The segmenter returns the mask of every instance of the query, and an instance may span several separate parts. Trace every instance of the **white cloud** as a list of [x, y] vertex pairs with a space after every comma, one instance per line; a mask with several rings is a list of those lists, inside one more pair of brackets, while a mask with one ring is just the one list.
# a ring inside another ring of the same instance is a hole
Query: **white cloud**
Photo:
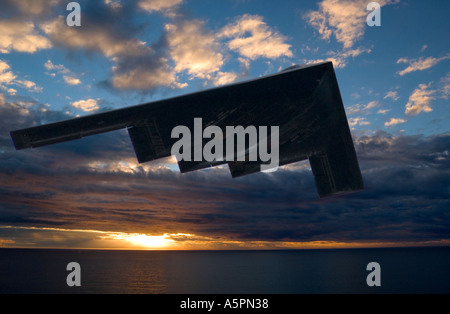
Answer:
[[431, 83], [427, 84], [419, 84], [418, 88], [416, 88], [410, 96], [408, 102], [405, 107], [405, 114], [412, 116], [418, 114], [423, 111], [424, 112], [430, 112], [434, 109], [431, 108], [431, 101], [435, 99], [435, 95], [436, 91], [427, 89], [430, 87]]
[[122, 8], [122, 4], [120, 2], [116, 1], [108, 0], [104, 0], [105, 4], [109, 6], [113, 9], [118, 10], [116, 9], [120, 9]]
[[15, 76], [12, 71], [7, 71], [11, 68], [10, 67], [5, 61], [0, 60], [0, 85], [3, 84], [7, 84], [5, 85], [12, 84], [14, 80], [16, 78], [16, 74]]
[[86, 100], [82, 100], [74, 102], [71, 105], [76, 108], [79, 109], [80, 109], [86, 112], [94, 111], [99, 109], [98, 102], [97, 100], [93, 99], [88, 99]]
[[31, 92], [42, 92], [43, 88], [37, 85], [33, 82], [29, 80], [24, 80], [18, 79], [16, 75], [10, 70], [10, 66], [4, 61], [0, 59], [0, 87], [6, 90], [12, 95], [18, 92], [12, 88], [7, 88], [3, 85], [16, 85], [22, 88], [24, 88]]
[[10, 67], [5, 61], [1, 60], [0, 61], [0, 73], [4, 72], [6, 70], [10, 69]]
[[353, 115], [357, 113], [369, 114], [368, 110], [378, 107], [380, 105], [378, 101], [372, 101], [367, 104], [368, 105], [357, 104], [350, 106], [346, 108], [346, 111], [348, 115]]
[[[81, 84], [81, 80], [78, 78], [76, 78], [74, 74], [62, 64], [53, 64], [51, 60], [47, 60], [47, 61], [44, 65], [45, 68], [49, 71], [55, 71], [58, 73], [63, 75], [63, 78], [66, 84], [71, 85], [77, 85]], [[53, 72], [46, 73], [54, 78], [57, 75]]]
[[336, 68], [344, 68], [346, 65], [347, 64], [345, 60], [341, 58], [331, 57], [325, 59], [304, 60], [305, 65], [306, 64], [315, 64], [330, 61], [333, 63], [333, 67]]
[[193, 77], [205, 79], [210, 79], [212, 74], [219, 71], [224, 62], [222, 54], [219, 51], [219, 47], [213, 34], [207, 32], [204, 27], [204, 23], [198, 20], [182, 21], [179, 25], [171, 24], [167, 24], [165, 28], [167, 32], [167, 39], [170, 49], [170, 54], [175, 63], [174, 71], [181, 72], [185, 71]]
[[363, 53], [369, 53], [372, 51], [369, 49], [357, 48], [355, 49], [350, 49], [343, 51], [338, 52], [332, 51], [328, 51], [327, 53], [328, 57], [325, 59], [305, 60], [303, 61], [307, 64], [314, 64], [323, 62], [327, 61], [331, 61], [332, 62], [334, 67], [337, 68], [343, 68], [347, 65], [348, 61], [348, 58], [352, 57], [353, 58], [358, 56]]
[[385, 113], [392, 111], [389, 109], [381, 109], [376, 113], [381, 114], [387, 114]]
[[19, 86], [23, 88], [25, 88], [32, 92], [42, 92], [43, 90], [43, 88], [39, 86], [35, 85], [37, 84], [33, 82], [28, 80], [15, 80], [14, 83]]
[[[344, 48], [351, 48], [355, 42], [362, 38], [366, 25], [366, 18], [369, 13], [366, 9], [367, 5], [369, 2], [365, 0], [322, 0], [319, 4], [319, 9], [316, 11], [311, 11], [304, 16], [310, 25], [317, 29], [321, 38], [328, 41], [333, 34], [338, 42], [342, 43]], [[380, 0], [376, 1], [382, 6], [394, 3], [399, 1]]]
[[11, 95], [16, 95], [17, 94], [17, 90], [13, 88], [10, 88], [6, 91]]
[[[353, 127], [359, 125], [360, 126], [370, 125], [371, 124], [370, 122], [365, 119], [367, 118], [361, 117], [356, 117], [354, 118], [350, 118], [348, 121], [350, 126]], [[355, 128], [351, 128], [353, 129]]]
[[149, 12], [158, 11], [163, 11], [175, 8], [182, 3], [182, 0], [140, 0], [138, 4], [139, 7], [144, 10]]
[[63, 76], [64, 81], [68, 84], [71, 85], [77, 85], [81, 84], [81, 80], [77, 78], [68, 76]]
[[250, 60], [245, 58], [239, 57], [238, 60], [241, 64], [241, 65], [243, 68], [245, 73], [249, 73], [248, 72], [250, 69]]
[[388, 121], [384, 123], [386, 124], [384, 124], [386, 127], [398, 124], [405, 123], [406, 121], [405, 119], [397, 118], [392, 118]]
[[346, 111], [347, 115], [353, 115], [359, 113], [361, 110], [361, 106], [360, 104], [357, 104], [349, 106], [346, 108]]
[[384, 99], [390, 98], [394, 100], [395, 101], [399, 99], [400, 97], [398, 95], [397, 91], [389, 91], [384, 97]]
[[218, 72], [216, 76], [214, 78], [214, 85], [216, 85], [216, 86], [228, 84], [233, 82], [237, 79], [238, 75], [236, 73], [232, 72]]
[[0, 84], [12, 84], [17, 76], [15, 76], [13, 72], [9, 71], [8, 72], [4, 72], [0, 73]]
[[275, 59], [283, 56], [290, 57], [293, 55], [290, 49], [291, 45], [285, 43], [286, 37], [271, 28], [263, 21], [263, 17], [256, 15], [245, 15], [226, 26], [219, 32], [218, 36], [222, 38], [232, 38], [228, 43], [229, 49], [237, 51], [243, 56], [249, 59], [254, 60], [262, 57], [271, 59]]
[[61, 73], [67, 73], [70, 71], [67, 69], [62, 65], [57, 65], [53, 64], [51, 60], [47, 60], [47, 61], [44, 65], [45, 68], [50, 71], [55, 70]]
[[410, 73], [416, 71], [420, 71], [431, 68], [432, 67], [436, 65], [440, 62], [447, 59], [450, 59], [450, 54], [447, 54], [447, 55], [440, 58], [436, 58], [432, 57], [424, 58], [413, 59], [401, 58], [397, 60], [397, 64], [403, 63], [410, 64], [406, 68], [402, 70], [397, 72], [398, 74], [402, 76], [408, 73]]
[[19, 20], [0, 20], [0, 53], [8, 53], [14, 50], [20, 52], [33, 53], [38, 50], [51, 48], [52, 46], [50, 41], [45, 37], [38, 34], [33, 23]]
[[368, 110], [376, 107], [380, 105], [379, 104], [377, 101], [372, 101], [368, 103], [363, 109], [364, 110]]

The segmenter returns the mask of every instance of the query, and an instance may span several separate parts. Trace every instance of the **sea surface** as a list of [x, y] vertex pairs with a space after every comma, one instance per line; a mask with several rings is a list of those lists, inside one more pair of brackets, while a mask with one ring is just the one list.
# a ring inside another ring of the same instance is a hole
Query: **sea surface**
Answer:
[[[450, 293], [450, 247], [432, 247], [430, 248], [393, 248], [260, 251], [129, 251], [83, 250], [27, 249], [0, 249], [0, 293], [38, 293], [147, 294], [324, 294], [421, 293], [446, 294]], [[380, 286], [368, 287], [366, 279], [371, 272], [366, 269], [369, 262], [377, 262], [380, 266]], [[69, 262], [77, 262], [80, 266], [80, 286], [69, 287], [65, 279], [72, 274], [66, 269]]]

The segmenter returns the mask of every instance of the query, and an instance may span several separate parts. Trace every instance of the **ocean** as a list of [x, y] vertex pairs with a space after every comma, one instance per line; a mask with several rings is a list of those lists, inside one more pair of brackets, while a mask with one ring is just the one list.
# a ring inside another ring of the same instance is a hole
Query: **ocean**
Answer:
[[[119, 294], [371, 294], [375, 293], [392, 294], [446, 294], [450, 293], [450, 247], [426, 247], [422, 248], [394, 248], [252, 251], [129, 251], [95, 250], [19, 249], [0, 248], [0, 294], [52, 294], [56, 293]], [[68, 286], [67, 281], [68, 276], [73, 279], [72, 275], [78, 275], [80, 286]], [[368, 286], [367, 277], [373, 278], [374, 273], [379, 280], [380, 286]], [[367, 265], [375, 261], [379, 266], [379, 272], [375, 274], [371, 268], [367, 271]], [[67, 265], [75, 261], [80, 267], [79, 272], [74, 274], [74, 268], [67, 269]]]

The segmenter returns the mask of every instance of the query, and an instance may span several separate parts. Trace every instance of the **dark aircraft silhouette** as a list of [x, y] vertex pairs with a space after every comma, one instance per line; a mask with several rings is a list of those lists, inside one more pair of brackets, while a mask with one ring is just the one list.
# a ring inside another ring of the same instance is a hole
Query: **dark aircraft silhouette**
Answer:
[[[171, 155], [172, 145], [178, 140], [171, 137], [171, 133], [174, 127], [181, 125], [193, 130], [194, 118], [202, 118], [203, 126], [212, 125], [219, 126], [225, 132], [226, 126], [279, 126], [279, 166], [308, 159], [314, 176], [319, 196], [324, 197], [363, 189], [363, 182], [345, 112], [334, 70], [331, 61], [318, 64], [294, 66], [278, 73], [261, 78], [149, 103], [30, 128], [10, 132], [16, 149], [36, 147], [77, 139], [87, 136], [124, 128], [128, 130], [138, 161], [142, 163]], [[260, 171], [263, 161], [259, 160], [254, 161], [218, 160], [208, 161], [204, 159], [197, 161], [178, 160], [178, 165], [182, 173], [227, 163], [233, 178]]]

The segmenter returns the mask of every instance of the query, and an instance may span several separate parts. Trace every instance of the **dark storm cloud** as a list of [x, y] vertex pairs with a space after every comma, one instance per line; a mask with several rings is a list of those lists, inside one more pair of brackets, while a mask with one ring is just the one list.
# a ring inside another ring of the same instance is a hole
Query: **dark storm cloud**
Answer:
[[81, 140], [32, 150], [14, 151], [9, 138], [9, 128], [21, 128], [64, 115], [58, 112], [41, 112], [39, 103], [30, 107], [26, 114], [15, 104], [6, 101], [0, 108], [0, 177], [0, 224], [22, 226], [63, 226], [67, 228], [130, 232], [144, 232], [156, 234], [179, 232], [241, 240], [318, 241], [372, 241], [376, 242], [415, 241], [431, 241], [449, 238], [450, 222], [450, 163], [449, 158], [450, 134], [427, 136], [394, 136], [384, 132], [354, 138], [366, 189], [356, 193], [323, 199], [318, 198], [312, 174], [305, 161], [271, 173], [260, 173], [235, 179], [231, 178], [227, 166], [184, 174], [166, 168], [168, 159], [137, 165], [129, 137], [122, 131], [89, 137]]
[[13, 16], [19, 18], [32, 18], [35, 20], [45, 18], [57, 11], [65, 10], [67, 4], [71, 1], [55, 0], [24, 0], [20, 1], [12, 0], [2, 0], [0, 3], [0, 16], [10, 18]]
[[[82, 13], [81, 27], [67, 27], [64, 15], [46, 21], [41, 24], [41, 28], [51, 41], [53, 45], [66, 51], [68, 55], [73, 56], [96, 53], [109, 59], [112, 65], [110, 77], [100, 82], [98, 86], [116, 91], [131, 91], [150, 92], [162, 87], [179, 88], [185, 86], [178, 82], [173, 69], [169, 64], [167, 46], [162, 35], [160, 40], [153, 38], [147, 38], [143, 31], [151, 28], [151, 19], [147, 18], [148, 13], [140, 9], [137, 1], [126, 1], [117, 6], [113, 6], [103, 1], [81, 1]], [[141, 14], [145, 18], [136, 18]]]
[[65, 14], [61, 16], [50, 19], [41, 24], [42, 29], [56, 46], [66, 49], [67, 52], [72, 53], [78, 51], [82, 53], [98, 53], [109, 58], [114, 58], [135, 55], [140, 55], [146, 51], [146, 46], [135, 37], [145, 28], [145, 24], [135, 24], [133, 21], [131, 11], [122, 8], [118, 11], [112, 9], [102, 1], [88, 1], [82, 5], [82, 25], [79, 27], [67, 27], [65, 18]]

